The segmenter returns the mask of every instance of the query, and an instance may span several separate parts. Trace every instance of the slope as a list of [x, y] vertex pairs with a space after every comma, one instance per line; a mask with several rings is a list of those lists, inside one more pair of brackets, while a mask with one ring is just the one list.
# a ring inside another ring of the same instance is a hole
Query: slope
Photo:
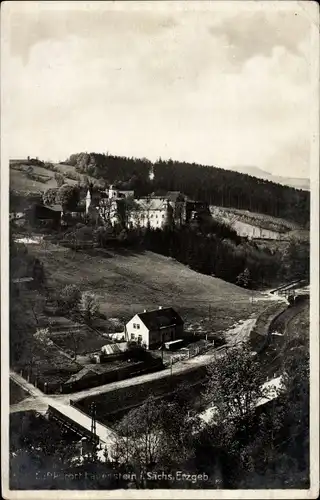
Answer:
[[[102, 312], [109, 318], [117, 317], [121, 322], [127, 321], [132, 315], [145, 309], [169, 306], [175, 307], [188, 322], [210, 315], [212, 329], [218, 330], [230, 327], [238, 320], [247, 318], [254, 311], [266, 307], [263, 300], [251, 305], [251, 292], [216, 278], [200, 274], [179, 263], [174, 260], [148, 251], [139, 253], [94, 250], [89, 254], [62, 248], [47, 242], [39, 245], [28, 244], [29, 253], [35, 255], [44, 263], [49, 285], [55, 287], [73, 283], [86, 290], [92, 290], [98, 296]], [[253, 296], [262, 296], [256, 291]]]

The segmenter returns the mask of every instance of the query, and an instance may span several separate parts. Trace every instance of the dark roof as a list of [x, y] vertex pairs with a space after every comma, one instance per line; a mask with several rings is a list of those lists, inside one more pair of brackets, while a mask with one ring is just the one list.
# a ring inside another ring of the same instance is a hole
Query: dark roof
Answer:
[[63, 210], [62, 205], [60, 204], [54, 204], [52, 205], [44, 205], [44, 207], [54, 211], [57, 212], [62, 212]]
[[183, 325], [184, 322], [180, 316], [174, 309], [170, 307], [171, 308], [166, 308], [153, 310], [138, 314], [139, 318], [142, 320], [146, 327], [150, 330], [158, 330], [165, 327], [179, 325]]

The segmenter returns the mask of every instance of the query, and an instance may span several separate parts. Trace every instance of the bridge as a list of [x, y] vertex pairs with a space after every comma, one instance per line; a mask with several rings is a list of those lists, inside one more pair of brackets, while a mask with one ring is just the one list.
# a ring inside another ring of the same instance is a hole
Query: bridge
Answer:
[[83, 412], [73, 406], [59, 403], [54, 400], [50, 400], [50, 404], [48, 406], [48, 416], [60, 424], [78, 434], [82, 437], [85, 437], [102, 445], [105, 447], [110, 447], [114, 445], [118, 436], [113, 430], [97, 421], [96, 420], [94, 433], [92, 429], [92, 418]]
[[92, 418], [73, 406], [69, 399], [69, 404], [44, 394], [21, 376], [11, 370], [10, 378], [19, 386], [29, 393], [29, 397], [19, 403], [10, 406], [10, 413], [32, 410], [42, 414], [46, 414], [61, 425], [71, 430], [82, 438], [85, 437], [89, 440], [96, 442], [104, 447], [111, 446], [116, 442], [117, 435], [113, 430], [97, 421], [95, 423], [95, 431], [92, 430]]

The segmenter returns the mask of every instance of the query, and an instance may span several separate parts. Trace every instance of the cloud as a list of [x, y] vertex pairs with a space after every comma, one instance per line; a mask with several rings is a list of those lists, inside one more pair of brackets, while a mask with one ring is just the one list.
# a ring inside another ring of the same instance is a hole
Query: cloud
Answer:
[[[303, 17], [280, 13], [224, 14], [203, 11], [176, 13], [168, 12], [94, 12], [86, 16], [81, 12], [44, 12], [32, 18], [31, 13], [17, 14], [11, 30], [11, 53], [8, 83], [7, 113], [12, 141], [12, 156], [33, 154], [44, 158], [63, 159], [73, 152], [84, 150], [156, 158], [160, 156], [226, 167], [231, 165], [250, 164], [278, 174], [303, 176], [308, 174], [308, 138], [310, 134], [309, 115], [312, 104], [310, 89], [310, 67], [311, 61], [309, 31]], [[292, 22], [293, 36], [286, 28]], [[292, 155], [297, 159], [292, 173]]]
[[297, 8], [287, 11], [281, 11], [272, 9], [268, 10], [261, 9], [253, 14], [251, 11], [244, 11], [240, 16], [236, 13], [220, 19], [219, 18], [209, 27], [209, 31], [213, 37], [222, 36], [230, 54], [239, 64], [241, 64], [255, 55], [271, 56], [274, 46], [282, 47], [293, 53], [299, 52], [299, 43], [308, 36], [310, 28], [310, 23], [301, 8], [297, 5]]

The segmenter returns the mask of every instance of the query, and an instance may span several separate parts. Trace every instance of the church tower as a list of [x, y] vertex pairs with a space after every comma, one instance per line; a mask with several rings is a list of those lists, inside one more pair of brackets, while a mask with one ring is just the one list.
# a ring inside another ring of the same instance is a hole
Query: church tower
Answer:
[[91, 194], [90, 189], [88, 189], [86, 197], [86, 214], [88, 214], [89, 208], [91, 204]]

